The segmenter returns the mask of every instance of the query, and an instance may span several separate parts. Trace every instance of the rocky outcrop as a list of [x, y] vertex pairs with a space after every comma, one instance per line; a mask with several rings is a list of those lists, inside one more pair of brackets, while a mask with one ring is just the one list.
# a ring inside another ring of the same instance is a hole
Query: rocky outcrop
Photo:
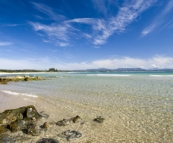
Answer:
[[40, 76], [35, 76], [37, 77], [33, 76], [14, 76], [10, 77], [0, 77], [0, 84], [8, 84], [6, 83], [11, 82], [14, 81], [12, 82], [25, 81], [39, 80], [43, 80], [44, 78]]
[[9, 131], [14, 132], [19, 131], [25, 129], [29, 130], [28, 131], [28, 133], [31, 132], [37, 132], [32, 130], [35, 130], [33, 129], [35, 125], [36, 120], [40, 118], [41, 117], [34, 106], [33, 105], [29, 105], [31, 106], [21, 107], [16, 109], [6, 110], [2, 113], [0, 113], [0, 134]]
[[[42, 134], [42, 133], [51, 131], [52, 125], [54, 129], [56, 125], [61, 126], [62, 130], [64, 125], [65, 126], [70, 124], [77, 124], [78, 125], [77, 126], [85, 124], [85, 122], [79, 122], [82, 120], [80, 116], [79, 115], [72, 117], [68, 119], [64, 119], [57, 122], [53, 121], [53, 122], [44, 121], [49, 118], [49, 115], [47, 114], [43, 111], [39, 113], [37, 112], [36, 108], [33, 105], [22, 107], [16, 109], [6, 110], [4, 112], [0, 113], [0, 141], [7, 142], [18, 142], [16, 141], [24, 142], [32, 138], [36, 138], [33, 136], [37, 136], [36, 139], [38, 139], [38, 136]], [[57, 135], [57, 137], [62, 139], [63, 140], [72, 141], [81, 138], [83, 135], [83, 133], [79, 131], [75, 130], [71, 129], [73, 130], [66, 130]], [[42, 138], [37, 141], [37, 143], [46, 143], [50, 142], [55, 143], [57, 143], [61, 142], [56, 139], [50, 138]], [[97, 116], [93, 121], [100, 123], [101, 123], [105, 120], [102, 116]], [[18, 132], [16, 131], [22, 131], [22, 134], [18, 135], [14, 132]], [[23, 133], [28, 135], [23, 137]], [[44, 123], [40, 120], [38, 119], [43, 119]], [[65, 130], [68, 127], [64, 127]], [[81, 123], [79, 124], [76, 123]], [[15, 136], [10, 136], [13, 135]]]

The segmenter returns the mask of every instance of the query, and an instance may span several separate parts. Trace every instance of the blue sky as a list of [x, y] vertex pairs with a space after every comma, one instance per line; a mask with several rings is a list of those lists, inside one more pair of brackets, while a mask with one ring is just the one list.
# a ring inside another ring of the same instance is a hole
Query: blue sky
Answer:
[[119, 68], [134, 68], [139, 67], [148, 69], [149, 68], [173, 68], [173, 0], [34, 0], [0, 0], [0, 69], [47, 69], [53, 67], [59, 69], [79, 69], [102, 68], [108, 68], [112, 69]]

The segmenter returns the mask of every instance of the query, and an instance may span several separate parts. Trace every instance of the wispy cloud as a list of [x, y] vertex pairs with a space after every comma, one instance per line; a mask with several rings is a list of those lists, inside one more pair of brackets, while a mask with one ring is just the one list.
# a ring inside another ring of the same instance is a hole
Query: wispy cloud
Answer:
[[156, 68], [160, 69], [165, 68], [173, 68], [173, 64], [172, 66], [173, 61], [173, 57], [159, 56], [155, 56], [147, 59], [136, 58], [130, 57], [122, 57], [110, 59], [102, 59], [89, 62], [80, 62], [66, 63], [56, 60], [51, 60], [51, 58], [30, 59], [10, 59], [0, 58], [0, 67], [4, 69], [48, 69], [51, 67], [53, 67], [62, 70], [67, 70], [84, 69], [103, 68], [115, 69], [118, 68], [140, 68], [149, 69]]
[[[32, 3], [35, 7], [37, 9], [51, 18], [55, 20], [55, 22], [49, 25], [34, 22], [30, 22], [35, 31], [39, 32], [43, 32], [48, 36], [47, 38], [52, 41], [57, 45], [62, 46], [66, 46], [70, 45], [71, 40], [69, 39], [74, 39], [74, 34], [81, 33], [79, 34], [88, 39], [92, 44], [96, 46], [101, 45], [106, 43], [108, 38], [116, 32], [123, 32], [129, 24], [133, 22], [139, 15], [153, 4], [156, 0], [133, 0], [131, 1], [125, 2], [123, 6], [119, 8], [118, 14], [115, 17], [114, 15], [110, 17], [105, 19], [101, 18], [76, 18], [67, 20], [66, 21], [64, 16], [54, 13], [52, 9], [49, 7], [43, 4], [37, 3]], [[77, 26], [77, 24], [87, 25], [90, 26], [91, 30], [87, 31], [85, 31]], [[104, 1], [100, 3], [102, 3], [101, 9], [106, 9], [106, 6], [104, 7], [105, 2], [106, 2], [108, 6], [112, 4], [112, 0], [108, 0], [108, 1], [109, 2]], [[64, 21], [59, 22], [56, 20], [60, 19]], [[95, 4], [97, 2], [94, 0], [93, 0]]]
[[39, 23], [29, 22], [31, 24], [35, 31], [40, 32], [44, 32], [42, 33], [46, 34], [48, 40], [42, 40], [45, 42], [53, 42], [58, 45], [64, 47], [69, 45], [70, 33], [72, 33], [73, 30], [74, 32], [74, 28], [70, 25], [67, 23], [63, 23], [57, 24], [47, 25]]
[[53, 11], [51, 8], [41, 3], [32, 2], [32, 3], [35, 7], [36, 9], [48, 16], [52, 19], [56, 21], [59, 21], [65, 19], [65, 16], [58, 14], [54, 12]]
[[12, 27], [21, 26], [23, 24], [3, 24], [0, 26], [7, 27]]
[[0, 42], [0, 46], [9, 46], [14, 44], [11, 42]]
[[87, 24], [91, 25], [93, 30], [92, 34], [86, 34], [86, 33], [84, 34], [88, 36], [86, 37], [94, 40], [92, 41], [94, 45], [100, 45], [105, 44], [108, 38], [116, 32], [120, 32], [124, 31], [127, 26], [128, 25], [134, 21], [139, 15], [153, 4], [156, 0], [147, 0], [149, 1], [141, 0], [134, 0], [131, 2], [125, 3], [123, 7], [120, 8], [118, 14], [115, 16], [106, 20], [102, 19], [86, 18], [79, 18], [71, 20], [66, 21], [69, 22], [71, 22]]
[[[160, 12], [162, 13], [159, 13], [157, 17], [156, 17], [152, 23], [153, 24], [151, 24], [144, 29], [141, 33], [142, 36], [145, 36], [152, 32], [157, 28], [163, 24], [163, 27], [160, 29], [166, 28], [165, 24], [163, 23], [167, 22], [167, 18], [166, 20], [165, 17], [172, 9], [173, 11], [173, 0], [170, 0], [167, 4], [165, 8]], [[169, 18], [168, 21], [170, 20]]]
[[112, 14], [111, 7], [116, 7], [114, 6], [118, 7], [118, 1], [116, 0], [92, 0], [92, 2], [96, 10], [100, 13], [107, 17], [108, 16], [110, 15], [108, 14]]

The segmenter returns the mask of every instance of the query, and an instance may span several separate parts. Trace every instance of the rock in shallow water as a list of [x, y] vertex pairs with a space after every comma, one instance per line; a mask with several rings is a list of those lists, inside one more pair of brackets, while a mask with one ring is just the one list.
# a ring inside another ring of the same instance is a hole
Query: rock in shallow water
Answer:
[[72, 118], [70, 119], [74, 122], [73, 123], [79, 122], [78, 121], [82, 120], [81, 117], [77, 115], [78, 116]]
[[103, 123], [103, 122], [105, 119], [103, 117], [99, 116], [98, 117], [94, 119], [94, 121], [99, 123]]
[[38, 136], [39, 134], [39, 130], [38, 130], [36, 125], [32, 123], [30, 125], [29, 123], [27, 127], [28, 133], [29, 134], [33, 136]]
[[59, 141], [55, 139], [49, 138], [44, 138], [39, 140], [35, 143], [59, 143]]
[[46, 122], [43, 124], [43, 128], [48, 129], [49, 128], [49, 124], [50, 123]]
[[63, 126], [65, 126], [71, 123], [69, 122], [72, 120], [68, 119], [64, 119], [62, 120], [57, 122], [56, 125]]
[[[33, 118], [38, 119], [39, 119], [40, 115], [38, 113], [36, 109], [33, 105], [29, 105], [31, 106], [21, 107], [16, 109], [6, 110], [2, 113], [0, 113], [0, 130], [1, 130], [0, 134], [6, 132], [4, 131], [8, 131], [8, 129], [11, 129], [12, 132], [18, 131], [20, 130], [27, 129], [28, 125], [28, 124], [33, 123], [36, 121], [32, 120]], [[7, 129], [4, 129], [5, 128]]]
[[70, 131], [72, 130], [68, 130], [62, 133], [62, 134], [66, 136], [66, 138], [68, 141], [82, 137], [82, 134], [79, 132], [74, 130]]

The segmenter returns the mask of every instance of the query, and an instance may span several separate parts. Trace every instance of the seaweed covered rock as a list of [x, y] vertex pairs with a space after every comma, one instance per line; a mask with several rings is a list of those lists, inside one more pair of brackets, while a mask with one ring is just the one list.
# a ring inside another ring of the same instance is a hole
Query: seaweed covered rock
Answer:
[[[5, 110], [4, 112], [0, 113], [0, 134], [5, 132], [9, 129], [13, 132], [21, 130], [26, 129], [28, 128], [28, 124], [35, 122], [35, 121], [36, 120], [40, 118], [41, 117], [34, 106], [32, 105], [28, 106], [22, 107], [15, 109]], [[33, 118], [36, 119], [34, 121]]]
[[35, 76], [37, 77], [33, 76], [14, 76], [8, 77], [9, 76], [5, 77], [1, 77], [0, 80], [0, 84], [7, 84], [9, 82], [14, 81], [12, 82], [25, 81], [39, 80], [43, 80], [44, 78], [40, 76]]
[[33, 136], [38, 136], [39, 135], [39, 131], [35, 123], [31, 123], [27, 125], [27, 133]]

